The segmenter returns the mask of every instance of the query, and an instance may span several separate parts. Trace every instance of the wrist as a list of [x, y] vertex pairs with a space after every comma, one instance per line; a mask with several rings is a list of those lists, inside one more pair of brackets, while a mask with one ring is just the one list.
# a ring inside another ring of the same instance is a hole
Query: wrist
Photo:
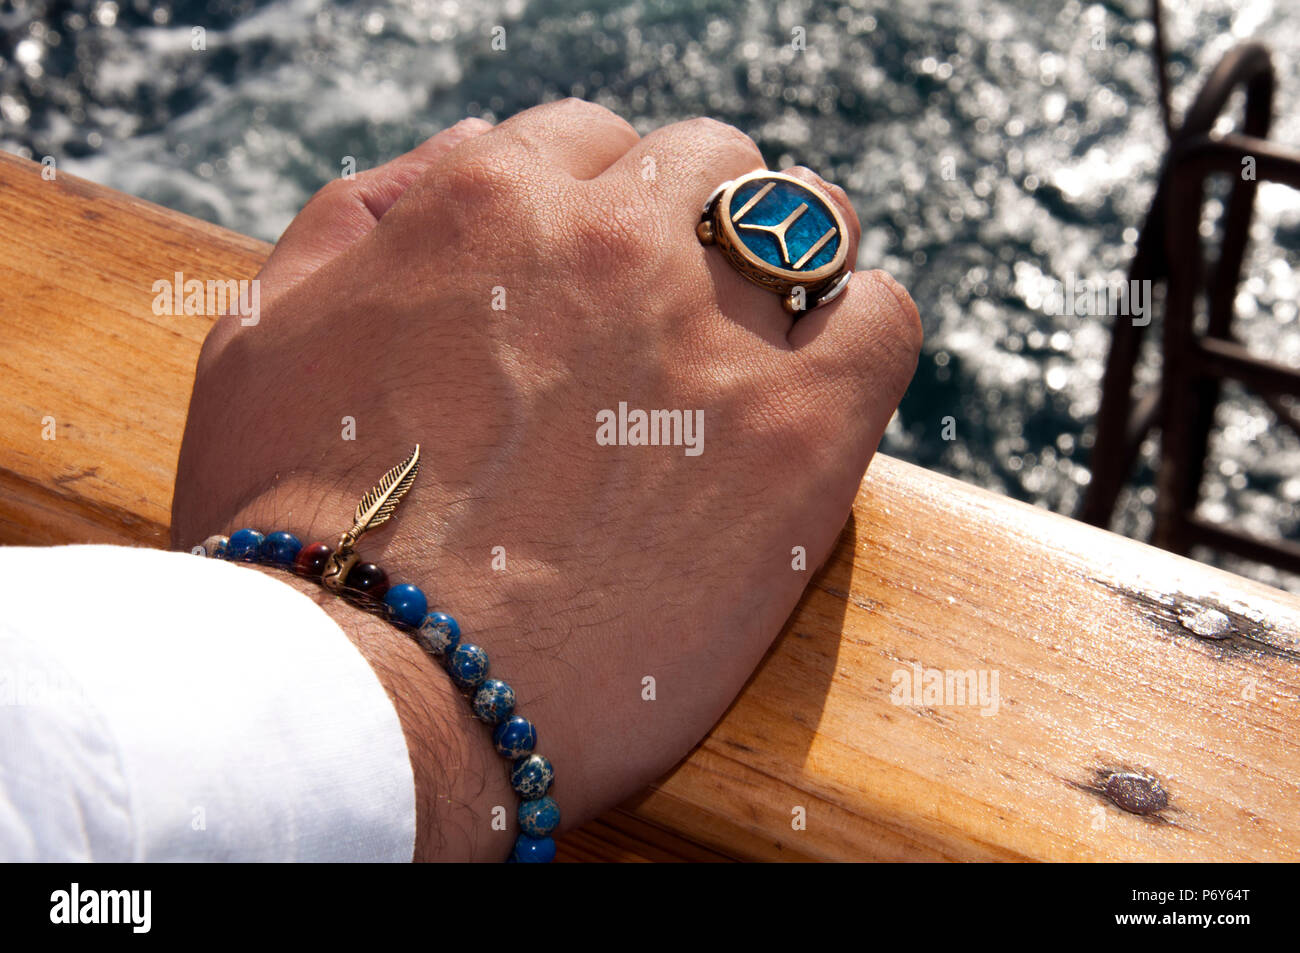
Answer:
[[[415, 777], [417, 801], [417, 859], [502, 861], [511, 855], [519, 829], [514, 816], [522, 801], [510, 783], [511, 762], [498, 756], [491, 727], [475, 718], [448, 671], [403, 629], [363, 609], [311, 579], [268, 569], [315, 600], [335, 619], [366, 657], [393, 701], [402, 724]], [[455, 615], [482, 643], [493, 660], [492, 678], [503, 678], [521, 692], [525, 718], [541, 711], [546, 738], [543, 751], [556, 772], [577, 780], [573, 790], [585, 789], [568, 707], [553, 697], [560, 661], [522, 634], [538, 631], [540, 604], [519, 588], [527, 584], [531, 569], [506, 573], [472, 571], [461, 548], [448, 548], [450, 506], [443, 488], [431, 481], [411, 488], [401, 516], [366, 533], [360, 551], [362, 560], [377, 563], [390, 572], [390, 584], [411, 583], [425, 591], [431, 605]], [[293, 533], [305, 547], [317, 542], [336, 549], [357, 508], [355, 473], [308, 474], [300, 471], [277, 475], [261, 492], [224, 504], [187, 492], [188, 505], [174, 511], [173, 540], [188, 549], [214, 532], [231, 534], [246, 526], [267, 534], [282, 529]], [[566, 801], [566, 822], [588, 814], [583, 803]]]
[[417, 818], [415, 861], [501, 861], [509, 854], [514, 838], [513, 830], [494, 830], [491, 822], [495, 807], [502, 806], [510, 819], [514, 798], [505, 772], [492, 746], [489, 729], [474, 718], [445, 671], [408, 636], [386, 621], [329, 592], [310, 580], [258, 564], [250, 564], [313, 599], [340, 627], [367, 660], [393, 704], [402, 727], [413, 772]]

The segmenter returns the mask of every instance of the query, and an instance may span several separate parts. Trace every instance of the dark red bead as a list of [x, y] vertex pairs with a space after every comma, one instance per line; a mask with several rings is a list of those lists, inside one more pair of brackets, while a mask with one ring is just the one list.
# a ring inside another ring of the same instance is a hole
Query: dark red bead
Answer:
[[346, 588], [352, 591], [367, 595], [377, 600], [382, 598], [389, 588], [389, 581], [385, 571], [373, 563], [358, 563], [349, 571], [344, 584]]
[[317, 542], [303, 547], [296, 558], [294, 564], [295, 571], [304, 575], [319, 579], [323, 573], [327, 562], [333, 551], [332, 547], [325, 543]]

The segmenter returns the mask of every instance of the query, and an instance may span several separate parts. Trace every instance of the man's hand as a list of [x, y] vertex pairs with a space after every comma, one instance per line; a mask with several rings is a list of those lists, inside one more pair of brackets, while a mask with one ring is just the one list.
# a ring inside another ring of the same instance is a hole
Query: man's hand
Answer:
[[[288, 230], [263, 270], [261, 323], [244, 327], [236, 316], [218, 321], [202, 350], [182, 451], [173, 512], [173, 544], [185, 547], [244, 525], [334, 543], [362, 493], [417, 442], [422, 445], [422, 474], [393, 522], [361, 541], [362, 557], [423, 588], [492, 658], [492, 675], [510, 682], [556, 770], [555, 794], [569, 828], [638, 790], [683, 757], [723, 713], [780, 630], [812, 574], [792, 569], [793, 547], [803, 547], [813, 568], [828, 557], [880, 435], [914, 371], [921, 339], [916, 309], [902, 288], [881, 272], [857, 273], [840, 299], [792, 323], [777, 297], [748, 284], [694, 234], [700, 208], [718, 183], [764, 166], [755, 144], [732, 127], [700, 118], [639, 137], [627, 123], [600, 107], [569, 99], [528, 110], [497, 126], [467, 120], [382, 168], [323, 188]], [[597, 413], [628, 409], [703, 411], [703, 453], [689, 456], [683, 446], [608, 446], [597, 442]], [[513, 807], [503, 780], [462, 789], [468, 841], [503, 857], [514, 837], [490, 831], [492, 806]], [[803, 170], [791, 170], [831, 193], [851, 230], [849, 262], [856, 258], [858, 221], [842, 192]], [[474, 732], [490, 754], [487, 731], [462, 718], [456, 731]], [[449, 821], [421, 807], [420, 829]]]

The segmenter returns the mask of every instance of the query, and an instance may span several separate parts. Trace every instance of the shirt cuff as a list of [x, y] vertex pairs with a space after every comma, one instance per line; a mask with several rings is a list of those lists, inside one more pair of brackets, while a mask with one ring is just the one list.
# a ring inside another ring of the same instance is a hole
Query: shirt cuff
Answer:
[[410, 861], [415, 837], [414, 780], [401, 724], [389, 697], [366, 660], [333, 620], [313, 600], [265, 573], [184, 553], [114, 546], [0, 547], [0, 860]]

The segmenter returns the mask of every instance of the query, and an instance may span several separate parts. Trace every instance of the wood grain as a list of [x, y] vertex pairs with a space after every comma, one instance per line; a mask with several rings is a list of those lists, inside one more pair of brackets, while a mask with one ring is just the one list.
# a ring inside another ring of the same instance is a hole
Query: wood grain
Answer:
[[[565, 838], [561, 856], [571, 860], [1300, 859], [1300, 599], [884, 457], [876, 458], [839, 546], [747, 688], [713, 732], [675, 771], [626, 805]], [[152, 283], [177, 271], [200, 278], [252, 277], [270, 247], [70, 177], [45, 182], [34, 164], [3, 156], [0, 172], [0, 542], [38, 544], [91, 540], [165, 546], [171, 487], [195, 361], [209, 318], [154, 316]], [[893, 695], [915, 667], [997, 677], [996, 708], [942, 695], [905, 705]], [[41, 438], [48, 417], [56, 419], [57, 440]]]

